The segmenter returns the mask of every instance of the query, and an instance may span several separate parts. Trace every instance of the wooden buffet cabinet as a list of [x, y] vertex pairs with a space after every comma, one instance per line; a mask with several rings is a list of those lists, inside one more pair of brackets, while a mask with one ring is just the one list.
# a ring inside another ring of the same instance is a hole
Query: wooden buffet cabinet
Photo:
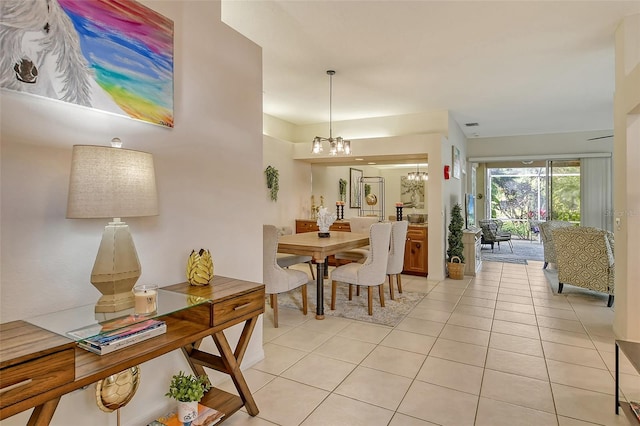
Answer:
[[[112, 375], [177, 349], [181, 349], [195, 374], [205, 374], [204, 366], [230, 375], [240, 396], [212, 387], [203, 398], [202, 403], [225, 413], [222, 421], [244, 406], [251, 416], [258, 415], [258, 409], [240, 369], [240, 365], [259, 316], [264, 310], [265, 289], [263, 284], [216, 276], [209, 286], [193, 286], [183, 283], [161, 288], [158, 297], [159, 309], [156, 318], [166, 321], [167, 333], [102, 356], [94, 354], [78, 347], [74, 341], [64, 337], [59, 330], [45, 330], [46, 326], [32, 320], [11, 322], [0, 325], [0, 420], [34, 407], [28, 425], [32, 426], [49, 424], [63, 395], [92, 384]], [[244, 322], [244, 326], [235, 350], [231, 348], [224, 334], [225, 329]], [[200, 349], [201, 341], [210, 335], [221, 355], [211, 354]], [[161, 309], [164, 300], [172, 302], [166, 310]], [[67, 331], [86, 325], [74, 323]], [[91, 314], [94, 306], [89, 306]]]
[[[408, 228], [405, 249], [405, 257], [403, 269], [403, 273], [407, 274], [424, 276], [428, 276], [428, 229], [427, 225], [414, 225], [410, 224]], [[296, 233], [315, 232], [319, 231], [315, 220], [296, 219]], [[338, 220], [330, 227], [330, 231], [339, 231], [350, 232], [350, 228], [348, 220]], [[336, 264], [330, 256], [329, 264]]]
[[428, 274], [428, 229], [427, 225], [409, 225], [407, 232], [407, 236], [405, 246], [404, 264], [402, 273], [407, 274], [425, 276], [425, 278]]

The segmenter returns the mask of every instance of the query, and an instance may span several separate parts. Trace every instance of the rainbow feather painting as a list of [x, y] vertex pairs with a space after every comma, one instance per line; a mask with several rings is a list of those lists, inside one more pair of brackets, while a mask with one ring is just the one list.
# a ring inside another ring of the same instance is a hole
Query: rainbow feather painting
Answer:
[[0, 33], [4, 39], [3, 46], [12, 46], [15, 50], [0, 61], [0, 86], [6, 88], [78, 104], [173, 128], [173, 42], [174, 26], [171, 20], [132, 0], [1, 0]]

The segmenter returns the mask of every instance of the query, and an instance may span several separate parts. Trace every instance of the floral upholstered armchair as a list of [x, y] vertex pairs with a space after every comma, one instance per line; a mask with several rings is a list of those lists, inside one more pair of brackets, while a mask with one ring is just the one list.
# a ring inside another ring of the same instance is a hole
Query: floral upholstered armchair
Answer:
[[562, 293], [563, 283], [605, 293], [609, 295], [607, 307], [611, 307], [614, 300], [614, 279], [615, 273], [614, 250], [614, 237], [612, 232], [592, 227], [563, 227], [552, 231], [556, 254], [558, 272], [559, 288], [558, 292]]
[[560, 228], [574, 226], [569, 222], [565, 221], [551, 220], [552, 221], [540, 222], [540, 235], [542, 240], [544, 253], [544, 264], [543, 269], [546, 269], [549, 263], [556, 263], [556, 254], [555, 247], [552, 235], [552, 230]]

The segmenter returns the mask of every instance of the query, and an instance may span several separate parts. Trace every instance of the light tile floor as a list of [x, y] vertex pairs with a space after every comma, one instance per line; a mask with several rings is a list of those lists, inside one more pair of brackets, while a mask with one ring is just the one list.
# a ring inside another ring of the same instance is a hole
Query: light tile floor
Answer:
[[[574, 426], [585, 425], [631, 425], [625, 415], [614, 415], [614, 360], [613, 309], [606, 307], [607, 296], [566, 286], [563, 295], [554, 295], [544, 276], [541, 262], [530, 261], [528, 265], [486, 262], [477, 277], [433, 282], [424, 278], [403, 275], [403, 290], [426, 293], [424, 299], [394, 328], [327, 316], [323, 321], [316, 321], [311, 311], [305, 318], [300, 311], [280, 308], [279, 329], [273, 329], [272, 309], [267, 305], [264, 320], [264, 360], [245, 371], [245, 376], [261, 412], [254, 418], [242, 410], [227, 420], [226, 425], [293, 425], [354, 426], [481, 425], [485, 426], [544, 425]], [[627, 399], [640, 400], [640, 377], [621, 353], [621, 391]], [[236, 392], [229, 381], [219, 386], [230, 392]]]

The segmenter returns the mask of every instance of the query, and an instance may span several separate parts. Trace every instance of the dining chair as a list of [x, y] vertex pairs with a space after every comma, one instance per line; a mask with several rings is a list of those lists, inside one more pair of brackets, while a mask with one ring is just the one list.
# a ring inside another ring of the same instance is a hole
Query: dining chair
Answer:
[[371, 226], [369, 231], [370, 237], [370, 249], [369, 254], [364, 263], [351, 263], [337, 267], [331, 272], [332, 285], [331, 304], [331, 310], [335, 310], [337, 283], [341, 282], [349, 284], [349, 300], [352, 300], [352, 285], [366, 286], [368, 291], [368, 315], [373, 315], [372, 301], [373, 299], [372, 291], [373, 287], [378, 287], [381, 307], [384, 307], [384, 294], [383, 287], [386, 277], [387, 266], [389, 255], [389, 247], [392, 223], [375, 223]]
[[[309, 267], [312, 279], [315, 280], [315, 275], [311, 256], [298, 255], [286, 253], [277, 253], [277, 262], [280, 267], [284, 268], [288, 268], [294, 265], [303, 263], [307, 263]], [[277, 227], [278, 232], [278, 236], [285, 235], [290, 235], [294, 233], [291, 227], [283, 226], [281, 227]]]
[[[356, 262], [363, 263], [369, 255], [369, 246], [343, 251], [335, 254], [335, 258], [338, 262], [338, 265], [351, 262]], [[350, 232], [357, 233], [368, 234], [371, 225], [378, 222], [378, 216], [357, 216], [355, 217], [349, 218]]]
[[274, 318], [274, 327], [278, 329], [278, 312], [277, 295], [301, 287], [303, 314], [307, 315], [307, 285], [309, 278], [306, 272], [290, 269], [284, 269], [277, 264], [278, 231], [274, 225], [263, 225], [263, 283], [265, 286], [265, 291], [270, 297], [270, 303], [273, 310]]
[[404, 221], [393, 222], [391, 227], [390, 246], [386, 273], [389, 279], [390, 298], [394, 300], [393, 278], [395, 275], [399, 294], [402, 293], [401, 275], [404, 265], [404, 256], [408, 226], [408, 222], [403, 220]]

